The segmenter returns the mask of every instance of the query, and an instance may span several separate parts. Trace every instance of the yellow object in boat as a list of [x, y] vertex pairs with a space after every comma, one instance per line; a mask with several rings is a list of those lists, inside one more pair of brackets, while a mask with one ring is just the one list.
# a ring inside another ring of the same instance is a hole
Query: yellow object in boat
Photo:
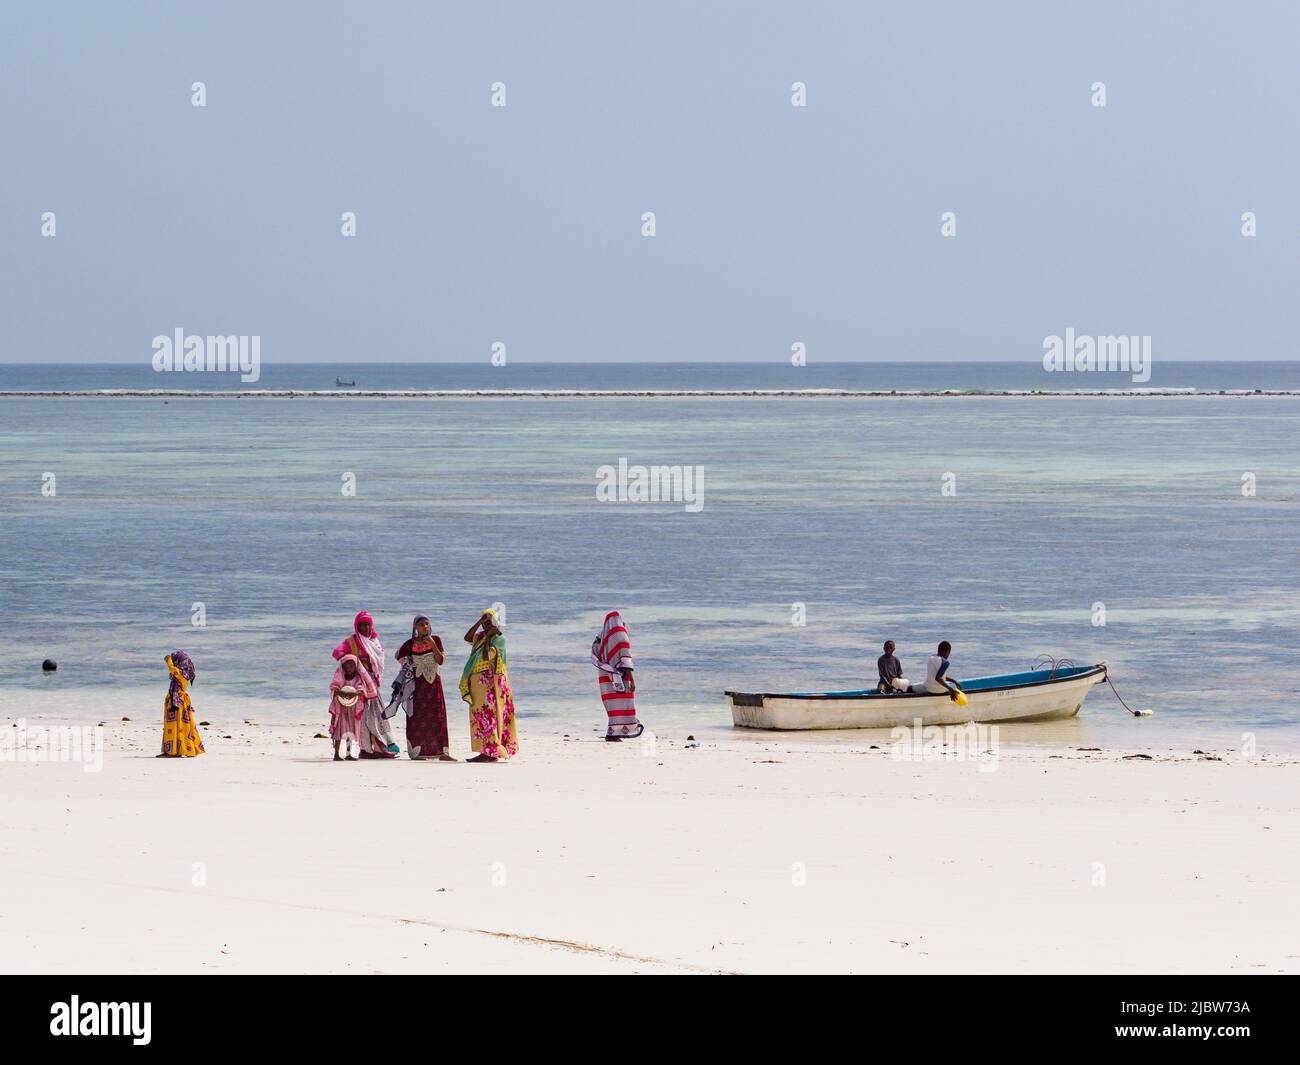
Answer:
[[964, 707], [968, 705], [969, 701], [964, 692], [955, 689], [950, 692], [952, 700], [960, 706]]

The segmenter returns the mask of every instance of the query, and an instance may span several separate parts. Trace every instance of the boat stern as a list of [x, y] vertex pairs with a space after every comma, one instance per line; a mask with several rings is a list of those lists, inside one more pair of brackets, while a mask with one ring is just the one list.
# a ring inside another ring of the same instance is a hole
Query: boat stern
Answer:
[[735, 692], [727, 691], [726, 694], [733, 718], [733, 725], [737, 727], [760, 728], [772, 728], [764, 709], [764, 696], [760, 694]]

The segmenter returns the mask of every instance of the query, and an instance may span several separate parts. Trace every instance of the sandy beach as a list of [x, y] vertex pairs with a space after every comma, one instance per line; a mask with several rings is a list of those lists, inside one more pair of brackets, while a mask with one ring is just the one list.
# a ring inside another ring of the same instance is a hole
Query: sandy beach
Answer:
[[[1270, 752], [1246, 760], [1230, 751], [1000, 748], [996, 761], [895, 760], [884, 736], [865, 733], [840, 745], [746, 732], [690, 747], [684, 734], [612, 745], [595, 733], [522, 731], [522, 755], [509, 765], [330, 761], [327, 741], [300, 726], [213, 723], [203, 730], [208, 754], [193, 760], [156, 760], [156, 724], [109, 722], [102, 770], [88, 773], [81, 763], [0, 761], [0, 815], [6, 854], [0, 881], [0, 957], [6, 973], [637, 972], [737, 973], [1300, 972], [1300, 803], [1294, 783], [1300, 758]], [[454, 752], [463, 757], [465, 742], [452, 711]]]

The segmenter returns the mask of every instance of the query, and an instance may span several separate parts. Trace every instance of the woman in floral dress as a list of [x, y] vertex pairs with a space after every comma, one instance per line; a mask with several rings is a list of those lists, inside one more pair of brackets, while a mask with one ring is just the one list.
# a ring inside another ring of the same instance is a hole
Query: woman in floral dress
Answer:
[[507, 672], [506, 645], [494, 610], [488, 609], [482, 614], [465, 634], [465, 641], [471, 645], [471, 652], [462, 673], [460, 691], [463, 699], [469, 704], [471, 747], [476, 754], [470, 762], [493, 762], [505, 760], [518, 753], [514, 703]]

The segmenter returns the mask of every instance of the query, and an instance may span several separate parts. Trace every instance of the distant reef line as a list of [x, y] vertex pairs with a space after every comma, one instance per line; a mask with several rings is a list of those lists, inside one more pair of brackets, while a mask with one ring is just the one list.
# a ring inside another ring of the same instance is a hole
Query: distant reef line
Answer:
[[988, 390], [864, 390], [842, 389], [663, 390], [507, 389], [383, 390], [358, 389], [340, 390], [257, 389], [224, 391], [149, 389], [58, 390], [0, 390], [0, 398], [197, 399], [327, 399], [336, 400], [359, 399], [692, 399], [907, 399], [930, 398], [957, 399], [1014, 398], [1227, 398], [1300, 397], [1300, 389], [1239, 389], [1139, 388], [1131, 389], [1029, 390], [1002, 389]]

